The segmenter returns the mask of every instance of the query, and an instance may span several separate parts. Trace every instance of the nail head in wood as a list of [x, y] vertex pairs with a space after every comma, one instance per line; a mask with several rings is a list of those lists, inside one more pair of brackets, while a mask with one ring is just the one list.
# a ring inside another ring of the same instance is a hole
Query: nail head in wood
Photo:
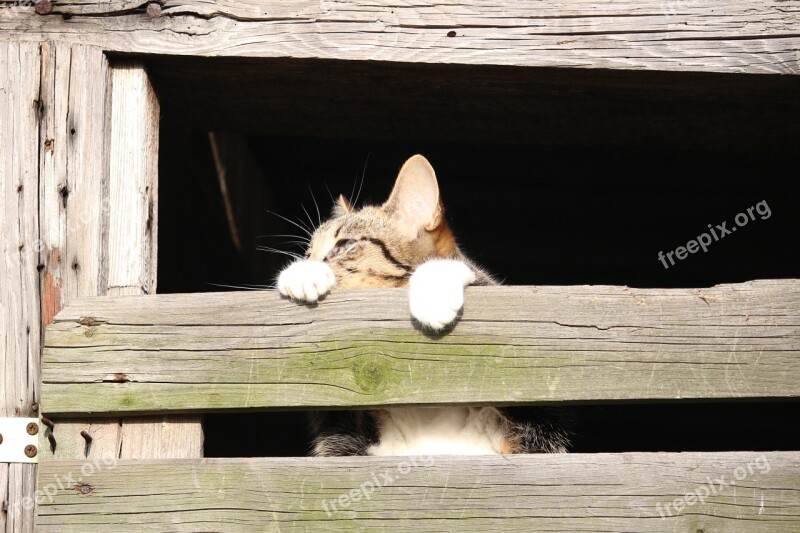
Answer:
[[37, 0], [35, 4], [35, 12], [40, 15], [44, 15], [49, 14], [52, 10], [53, 5], [51, 0]]
[[151, 18], [156, 18], [162, 15], [162, 9], [160, 5], [156, 3], [148, 3], [146, 10], [147, 15]]

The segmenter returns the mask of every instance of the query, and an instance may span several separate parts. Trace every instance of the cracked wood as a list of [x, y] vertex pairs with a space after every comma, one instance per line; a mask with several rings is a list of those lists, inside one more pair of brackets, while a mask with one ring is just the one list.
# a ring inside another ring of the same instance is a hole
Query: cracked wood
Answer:
[[43, 16], [36, 15], [33, 7], [0, 9], [0, 39], [31, 40], [56, 39], [71, 43], [91, 44], [113, 52], [217, 56], [320, 58], [438, 63], [651, 70], [793, 74], [800, 72], [800, 60], [797, 51], [800, 40], [800, 20], [797, 1], [765, 0], [757, 2], [698, 0], [689, 2], [650, 0], [599, 3], [591, 1], [510, 3], [496, 1], [379, 3], [358, 1], [322, 2], [318, 0], [268, 1], [164, 0], [158, 17], [146, 15], [147, 1], [55, 1], [52, 12]]
[[[340, 531], [347, 528], [389, 531], [582, 531], [605, 532], [724, 531], [732, 533], [800, 532], [800, 452], [732, 452], [707, 453], [548, 454], [504, 457], [300, 458], [217, 459], [169, 461], [122, 461], [78, 475], [86, 465], [78, 460], [42, 463], [42, 479], [71, 479], [75, 482], [49, 485], [53, 498], [43, 498], [37, 526], [66, 533], [99, 530], [119, 532], [137, 531]], [[669, 504], [699, 492], [705, 497], [677, 510]]]
[[697, 289], [632, 289], [624, 287], [493, 287], [468, 289], [463, 318], [451, 333], [435, 339], [411, 328], [405, 290], [372, 290], [336, 291], [316, 307], [301, 306], [279, 298], [276, 292], [168, 295], [78, 299], [66, 306], [46, 332], [43, 374], [44, 411], [53, 414], [79, 413], [99, 415], [302, 407], [328, 407], [427, 404], [498, 404], [624, 400], [664, 400], [796, 398], [800, 395], [800, 285], [797, 280], [772, 280]]

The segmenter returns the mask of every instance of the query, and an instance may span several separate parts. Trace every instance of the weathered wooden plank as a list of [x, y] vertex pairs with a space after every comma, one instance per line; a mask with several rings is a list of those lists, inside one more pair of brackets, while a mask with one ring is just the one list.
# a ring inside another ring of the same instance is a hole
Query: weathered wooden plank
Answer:
[[[141, 294], [155, 291], [158, 105], [142, 65], [109, 70], [108, 61], [100, 48], [45, 43], [43, 47], [44, 79], [42, 94], [43, 109], [40, 194], [43, 253], [43, 321], [48, 324], [66, 299], [82, 295], [113, 294]], [[111, 453], [127, 457], [198, 457], [203, 438], [197, 418], [174, 420], [170, 418], [129, 423], [59, 419], [54, 432], [57, 444], [54, 450], [43, 434], [43, 453], [61, 458], [98, 457]], [[93, 438], [89, 446], [80, 432], [85, 432]], [[147, 445], [138, 450], [136, 443]]]
[[[159, 103], [144, 65], [140, 62], [116, 62], [110, 70], [110, 115], [107, 136], [109, 144], [109, 180], [108, 295], [152, 294], [156, 292], [158, 207], [158, 169]], [[100, 434], [117, 431], [119, 440], [115, 450], [119, 457], [144, 459], [202, 457], [202, 427], [199, 417], [186, 416], [182, 417], [151, 417], [123, 420], [121, 424], [112, 423], [110, 428], [102, 428]], [[106, 450], [98, 449], [93, 457], [101, 456]]]
[[139, 62], [120, 62], [111, 68], [111, 112], [108, 125], [110, 149], [109, 160], [109, 255], [108, 294], [113, 296], [124, 295], [152, 294], [156, 292], [157, 216], [159, 104], [144, 65]]
[[37, 16], [32, 9], [0, 9], [0, 38], [39, 40], [44, 37], [98, 46], [121, 52], [216, 56], [284, 57], [506, 65], [795, 74], [800, 71], [797, 45], [800, 34], [800, 19], [793, 3], [777, 0], [750, 2], [695, 0], [689, 2], [650, 0], [603, 2], [584, 0], [511, 3], [491, 0], [388, 3], [363, 1], [321, 2], [314, 0], [233, 1], [213, 2], [202, 0], [157, 2], [149, 17], [144, 15], [147, 4], [128, 0], [96, 2], [70, 0], [55, 2], [49, 15]]
[[667, 400], [721, 398], [794, 398], [800, 396], [800, 361], [800, 283], [796, 280], [774, 280], [687, 290], [631, 289], [624, 287], [493, 287], [468, 289], [463, 318], [451, 333], [436, 339], [411, 328], [405, 291], [373, 289], [335, 292], [317, 307], [301, 306], [279, 298], [276, 292], [167, 295], [148, 297], [82, 299], [65, 308], [47, 330], [44, 353], [43, 393], [46, 413], [142, 413], [322, 406], [359, 406], [460, 403], [492, 404], [608, 400]]
[[687, 453], [563, 454], [471, 458], [441, 456], [386, 458], [278, 458], [168, 461], [122, 461], [114, 463], [49, 462], [41, 465], [43, 490], [50, 490], [43, 498], [38, 519], [40, 526], [67, 532], [99, 528], [116, 531], [339, 531], [343, 529], [393, 531], [508, 531], [677, 532], [718, 531], [747, 533], [800, 531], [800, 452], [738, 452], [734, 453]]
[[[37, 417], [35, 405], [39, 397], [41, 335], [42, 331], [39, 319], [39, 279], [37, 269], [39, 263], [38, 218], [39, 214], [38, 193], [39, 100], [41, 61], [39, 45], [34, 43], [0, 43], [0, 253], [0, 378], [0, 417]], [[36, 466], [29, 464], [0, 464], [0, 531], [17, 532], [33, 532], [34, 504], [24, 505], [24, 498], [35, 490]]]

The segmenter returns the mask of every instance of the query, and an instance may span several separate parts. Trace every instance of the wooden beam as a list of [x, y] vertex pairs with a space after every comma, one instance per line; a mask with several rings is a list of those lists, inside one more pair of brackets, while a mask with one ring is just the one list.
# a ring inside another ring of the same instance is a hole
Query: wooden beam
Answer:
[[81, 299], [66, 307], [47, 330], [44, 353], [43, 395], [46, 413], [113, 414], [287, 408], [433, 404], [497, 404], [615, 400], [759, 399], [800, 397], [800, 361], [800, 283], [796, 280], [773, 280], [697, 289], [631, 289], [624, 287], [493, 287], [468, 289], [463, 318], [452, 332], [437, 339], [412, 329], [405, 290], [372, 289], [335, 292], [317, 306], [301, 306], [279, 298], [276, 292], [167, 295], [145, 297]]
[[[137, 531], [331, 531], [345, 528], [396, 531], [581, 531], [610, 532], [719, 531], [748, 533], [800, 531], [800, 452], [736, 452], [708, 453], [551, 454], [476, 458], [441, 456], [384, 458], [277, 458], [167, 461], [73, 462], [43, 463], [41, 477], [45, 494], [38, 518], [38, 526], [67, 533], [98, 529], [118, 532]], [[231, 438], [247, 438], [246, 432]]]
[[[99, 48], [45, 43], [42, 51], [44, 67], [40, 197], [42, 242], [43, 320], [47, 325], [66, 300], [80, 296], [106, 294], [138, 294], [154, 292], [156, 276], [158, 103], [143, 67], [134, 63], [110, 69], [105, 55]], [[174, 420], [159, 418], [143, 421], [98, 421], [58, 419], [54, 432], [56, 444], [55, 450], [43, 434], [42, 453], [60, 458], [100, 457], [110, 453], [120, 457], [197, 457], [202, 455], [202, 432], [198, 418]], [[91, 445], [80, 435], [84, 431], [92, 437]]]
[[[37, 270], [40, 248], [38, 221], [39, 214], [38, 191], [39, 101], [41, 62], [39, 45], [32, 43], [0, 43], [0, 254], [0, 371], [0, 417], [37, 417], [36, 403], [39, 397], [41, 336], [42, 330], [39, 318], [39, 279]], [[32, 464], [0, 464], [0, 531], [15, 532], [33, 532], [34, 505], [24, 505], [24, 498], [35, 491], [36, 466]]]
[[800, 66], [796, 51], [800, 33], [800, 20], [782, 0], [764, 0], [747, 2], [707, 0], [684, 2], [656, 0], [631, 0], [601, 3], [579, 0], [565, 3], [557, 0], [512, 4], [498, 0], [464, 2], [455, 0], [385, 4], [360, 0], [343, 2], [293, 1], [247, 1], [165, 0], [146, 12], [147, 3], [124, 0], [107, 1], [59, 0], [45, 16], [36, 15], [33, 9], [0, 9], [0, 38], [38, 41], [45, 38], [99, 46], [107, 50], [126, 53], [219, 56], [321, 58], [382, 61], [648, 70], [798, 74]]

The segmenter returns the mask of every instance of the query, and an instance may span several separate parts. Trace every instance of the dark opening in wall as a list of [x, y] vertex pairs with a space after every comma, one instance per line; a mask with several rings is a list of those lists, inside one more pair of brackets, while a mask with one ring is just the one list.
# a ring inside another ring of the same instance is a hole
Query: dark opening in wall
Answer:
[[[436, 170], [449, 220], [464, 250], [507, 284], [608, 284], [641, 287], [700, 287], [758, 279], [800, 277], [797, 157], [800, 152], [800, 104], [795, 97], [800, 85], [793, 77], [543, 69], [290, 60], [147, 59], [162, 106], [160, 165], [159, 292], [200, 292], [270, 284], [288, 257], [255, 250], [259, 246], [298, 252], [288, 238], [263, 236], [303, 233], [281, 216], [306, 225], [328, 216], [332, 194], [359, 195], [358, 204], [384, 202], [402, 161], [417, 152], [427, 156]], [[798, 439], [785, 429], [798, 414], [798, 403], [741, 403], [575, 406], [576, 451], [798, 449]], [[302, 413], [206, 415], [206, 456], [306, 454], [308, 438]], [[737, 230], [679, 261], [674, 250], [723, 223]], [[248, 439], [229, 440], [245, 426]], [[673, 251], [674, 266], [658, 257]]]

